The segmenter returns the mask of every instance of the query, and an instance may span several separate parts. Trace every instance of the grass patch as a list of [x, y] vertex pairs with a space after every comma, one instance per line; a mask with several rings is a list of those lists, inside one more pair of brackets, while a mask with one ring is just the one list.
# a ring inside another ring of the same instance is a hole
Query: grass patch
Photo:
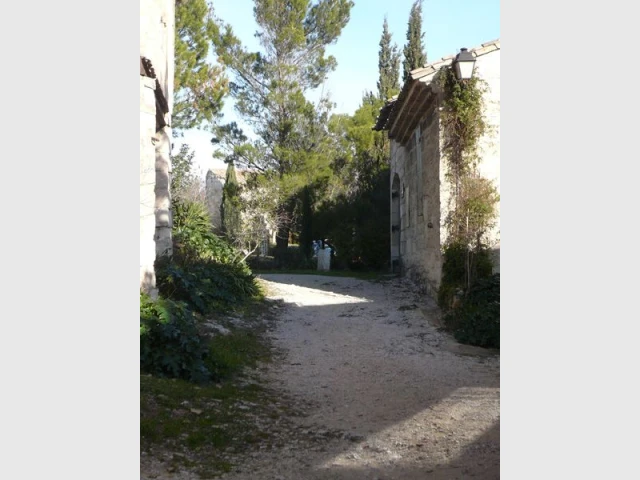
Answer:
[[270, 350], [261, 340], [257, 332], [246, 330], [240, 330], [231, 335], [215, 337], [210, 343], [210, 349], [208, 362], [210, 370], [219, 378], [228, 378], [240, 372], [246, 367], [255, 367], [258, 362], [267, 362], [270, 358]]
[[[197, 384], [185, 380], [166, 378], [140, 373], [140, 433], [141, 449], [156, 456], [161, 452], [173, 452], [173, 459], [169, 463], [169, 467], [191, 469], [204, 478], [213, 478], [232, 469], [233, 464], [228, 451], [242, 451], [258, 443], [269, 441], [270, 433], [256, 425], [256, 417], [271, 420], [279, 407], [274, 406], [279, 399], [272, 393], [260, 385], [252, 382], [245, 370], [270, 361], [271, 353], [270, 345], [262, 334], [267, 325], [263, 322], [257, 322], [253, 327], [244, 329], [229, 327], [231, 333], [227, 335], [218, 335], [208, 341], [209, 355], [206, 361], [220, 383]], [[265, 313], [266, 306], [265, 302], [251, 302], [241, 309], [248, 318], [254, 318]]]

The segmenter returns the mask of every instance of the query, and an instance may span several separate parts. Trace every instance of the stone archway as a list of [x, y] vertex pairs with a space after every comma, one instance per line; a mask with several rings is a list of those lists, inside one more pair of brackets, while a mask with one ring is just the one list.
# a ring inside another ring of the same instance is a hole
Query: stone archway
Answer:
[[395, 172], [393, 179], [391, 190], [391, 260], [392, 272], [400, 272], [401, 264], [401, 251], [400, 247], [401, 225], [400, 202], [401, 198], [401, 188], [399, 176]]

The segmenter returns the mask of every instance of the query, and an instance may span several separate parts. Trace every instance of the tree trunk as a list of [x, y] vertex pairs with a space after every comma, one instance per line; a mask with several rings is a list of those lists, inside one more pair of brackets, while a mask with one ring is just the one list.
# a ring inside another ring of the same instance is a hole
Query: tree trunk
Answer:
[[278, 218], [279, 216], [276, 238], [275, 265], [279, 268], [285, 267], [289, 242], [289, 238], [291, 229], [291, 222], [293, 206], [291, 201], [284, 202], [286, 203], [281, 204], [278, 210]]
[[312, 246], [312, 196], [310, 186], [305, 186], [302, 193], [302, 222], [300, 236], [300, 247], [305, 257], [308, 261], [311, 260], [313, 251]]

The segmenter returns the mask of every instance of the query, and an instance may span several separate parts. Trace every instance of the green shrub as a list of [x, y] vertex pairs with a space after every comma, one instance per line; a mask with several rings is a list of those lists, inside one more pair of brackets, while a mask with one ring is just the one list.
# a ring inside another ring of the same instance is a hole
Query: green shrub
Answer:
[[228, 308], [258, 294], [259, 288], [249, 267], [242, 259], [242, 254], [235, 249], [226, 241], [213, 233], [206, 207], [201, 203], [177, 200], [173, 206], [173, 242], [174, 252], [172, 258], [160, 257], [156, 262], [156, 282], [161, 295], [166, 298], [187, 303], [189, 307], [199, 313], [204, 314]]
[[247, 274], [251, 273], [246, 264], [242, 260], [242, 254], [232, 247], [227, 241], [213, 233], [209, 216], [205, 206], [197, 202], [176, 201], [173, 206], [173, 227], [172, 231], [174, 251], [173, 259], [176, 263], [184, 266], [203, 261], [212, 261], [221, 264], [232, 264], [237, 265]]
[[202, 382], [211, 378], [210, 372], [206, 365], [208, 346], [206, 340], [199, 334], [194, 316], [184, 303], [177, 302], [160, 298], [154, 302], [147, 294], [140, 293], [140, 362], [142, 371], [163, 377], [179, 378], [194, 382]]
[[314, 214], [314, 238], [329, 238], [339, 254], [332, 261], [332, 269], [369, 270], [381, 270], [389, 267], [390, 236], [389, 171], [386, 167], [367, 181], [365, 187], [350, 196], [344, 194], [322, 204]]
[[462, 300], [461, 304], [447, 313], [444, 318], [445, 323], [459, 342], [483, 347], [500, 348], [500, 274], [495, 274], [490, 277], [481, 279], [476, 282]]
[[248, 265], [252, 271], [259, 270], [270, 270], [275, 269], [276, 264], [274, 256], [261, 256], [251, 255], [247, 260]]
[[194, 382], [201, 382], [211, 379], [213, 371], [207, 365], [214, 365], [217, 370], [221, 369], [220, 362], [211, 356], [209, 341], [198, 332], [196, 314], [203, 315], [226, 309], [260, 293], [258, 285], [250, 269], [242, 259], [242, 255], [224, 240], [213, 233], [206, 208], [203, 204], [177, 199], [173, 205], [173, 242], [174, 252], [172, 257], [159, 257], [155, 262], [156, 282], [161, 298], [155, 301], [141, 293], [140, 310], [141, 370], [155, 375], [183, 379]]
[[248, 268], [235, 264], [223, 264], [212, 261], [201, 261], [182, 266], [165, 259], [159, 259], [156, 263], [156, 280], [157, 286], [162, 296], [186, 303], [200, 314], [207, 314], [214, 311], [227, 309], [247, 299], [259, 294], [259, 288], [253, 275], [247, 272]]
[[[465, 265], [468, 250], [466, 246], [459, 244], [452, 244], [445, 247], [443, 254], [442, 278], [440, 287], [438, 293], [438, 303], [440, 307], [446, 310], [450, 308], [453, 298], [458, 290], [465, 290], [467, 283]], [[493, 268], [489, 250], [471, 251], [471, 283], [491, 276]]]
[[[274, 265], [279, 269], [290, 270], [298, 270], [316, 268], [313, 266], [318, 264], [312, 259], [307, 259], [302, 249], [299, 245], [289, 245], [284, 253], [279, 256], [277, 262], [274, 261]], [[272, 247], [269, 253], [275, 258], [277, 247]]]

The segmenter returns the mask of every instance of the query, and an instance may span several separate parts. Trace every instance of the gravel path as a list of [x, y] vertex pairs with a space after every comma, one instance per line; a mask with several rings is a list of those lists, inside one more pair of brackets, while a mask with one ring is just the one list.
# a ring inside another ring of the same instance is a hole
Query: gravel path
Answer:
[[285, 353], [283, 361], [274, 363], [267, 372], [267, 380], [303, 408], [304, 416], [295, 419], [296, 431], [315, 441], [302, 441], [294, 433], [275, 451], [253, 453], [242, 462], [240, 469], [222, 476], [228, 480], [331, 480], [350, 479], [385, 480], [499, 478], [499, 355], [479, 349], [460, 346], [434, 326], [434, 306], [415, 293], [410, 283], [402, 279], [372, 282], [350, 278], [284, 274], [261, 276], [269, 291], [269, 297], [286, 302], [273, 336], [275, 345]]

